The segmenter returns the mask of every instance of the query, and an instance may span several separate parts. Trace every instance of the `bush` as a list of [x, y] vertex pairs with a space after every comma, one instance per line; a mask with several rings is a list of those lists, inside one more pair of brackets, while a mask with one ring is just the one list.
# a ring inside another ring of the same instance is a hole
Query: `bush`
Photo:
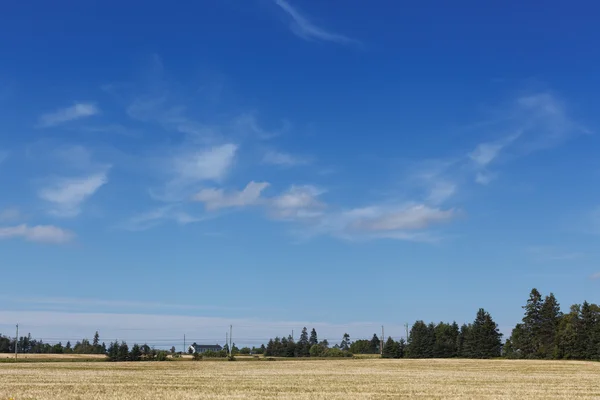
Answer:
[[348, 351], [344, 351], [340, 349], [336, 348], [331, 348], [326, 350], [323, 354], [324, 357], [351, 357], [354, 355]]
[[236, 360], [235, 356], [231, 355], [233, 356], [228, 356], [227, 359], [229, 361], [236, 361]]
[[197, 352], [193, 354], [193, 360], [196, 361], [201, 361], [203, 359], [203, 355], [199, 353], [197, 353]]
[[156, 360], [159, 361], [167, 361], [168, 357], [167, 356], [167, 352], [165, 351], [159, 351], [157, 354]]
[[324, 346], [319, 344], [312, 345], [309, 351], [311, 357], [323, 357], [327, 350]]

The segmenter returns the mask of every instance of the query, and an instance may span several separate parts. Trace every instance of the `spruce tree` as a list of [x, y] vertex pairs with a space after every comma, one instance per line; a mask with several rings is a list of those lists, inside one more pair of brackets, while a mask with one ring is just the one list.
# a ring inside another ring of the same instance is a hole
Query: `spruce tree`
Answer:
[[380, 339], [376, 336], [378, 335], [374, 334], [370, 342], [369, 349], [370, 354], [378, 354], [380, 351]]
[[310, 346], [318, 344], [318, 339], [316, 330], [313, 328], [310, 335], [309, 344]]
[[382, 355], [383, 358], [395, 358], [397, 353], [397, 343], [390, 337], [389, 336], [383, 348]]
[[132, 361], [140, 361], [141, 359], [141, 350], [139, 345], [138, 344], [134, 344], [131, 349], [129, 356], [129, 360]]
[[557, 337], [560, 320], [562, 315], [560, 310], [560, 306], [552, 292], [550, 295], [546, 297], [540, 310], [541, 319], [539, 332], [540, 338], [540, 346], [538, 354], [542, 358], [551, 359], [555, 356], [557, 344]]
[[[296, 350], [295, 352], [297, 357], [308, 357], [310, 354], [310, 342], [308, 332], [306, 327], [305, 326], [302, 330], [299, 340], [296, 346]], [[315, 334], [316, 336], [316, 331]]]
[[522, 346], [521, 350], [525, 358], [539, 358], [540, 354], [539, 352], [541, 345], [541, 336], [540, 332], [542, 323], [542, 317], [541, 312], [544, 302], [542, 296], [538, 290], [534, 288], [531, 292], [527, 304], [523, 307], [525, 310], [522, 327], [523, 329]]

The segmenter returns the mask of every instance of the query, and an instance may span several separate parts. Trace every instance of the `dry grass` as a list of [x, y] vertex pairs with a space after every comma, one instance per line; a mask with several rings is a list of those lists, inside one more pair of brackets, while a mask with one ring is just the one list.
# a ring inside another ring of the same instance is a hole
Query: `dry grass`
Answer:
[[[18, 355], [18, 360], [26, 359], [49, 360], [47, 359], [58, 360], [72, 360], [82, 359], [86, 360], [93, 359], [105, 359], [107, 356], [100, 354], [33, 354], [23, 353]], [[15, 358], [14, 354], [10, 353], [0, 353], [0, 359], [13, 359]]]
[[0, 399], [4, 400], [12, 397], [16, 400], [33, 399], [181, 399], [375, 399], [420, 398], [443, 399], [600, 399], [600, 363], [580, 362], [526, 361], [492, 360], [486, 361], [464, 360], [334, 360], [227, 362], [100, 363], [42, 363], [0, 364]]

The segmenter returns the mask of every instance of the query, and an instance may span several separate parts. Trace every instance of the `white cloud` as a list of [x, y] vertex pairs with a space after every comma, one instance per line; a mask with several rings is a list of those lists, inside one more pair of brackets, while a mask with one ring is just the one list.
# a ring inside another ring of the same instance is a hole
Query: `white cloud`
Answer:
[[7, 208], [0, 211], [0, 222], [5, 221], [12, 221], [17, 220], [21, 218], [21, 214], [18, 208], [14, 207], [10, 207], [12, 208]]
[[166, 220], [171, 220], [181, 225], [186, 225], [191, 223], [200, 222], [209, 218], [207, 217], [196, 217], [182, 210], [182, 204], [178, 203], [174, 203], [165, 206], [159, 207], [150, 211], [136, 215], [131, 218], [124, 224], [118, 227], [132, 231], [140, 231], [149, 229]]
[[21, 224], [21, 225], [9, 227], [0, 227], [0, 239], [18, 238], [22, 238], [29, 241], [36, 242], [54, 243], [56, 244], [65, 243], [71, 240], [74, 236], [71, 232], [51, 225], [45, 225], [29, 226], [25, 224]]
[[272, 217], [277, 219], [292, 220], [301, 220], [313, 218], [322, 215], [322, 210], [326, 205], [317, 199], [324, 191], [312, 185], [293, 185], [290, 189], [280, 195], [270, 199], [269, 206], [269, 212]]
[[349, 225], [350, 230], [355, 231], [395, 231], [418, 230], [424, 229], [433, 224], [449, 221], [455, 217], [455, 210], [443, 210], [420, 204], [396, 208], [376, 207], [370, 207], [351, 210], [346, 214], [352, 221]]
[[77, 103], [72, 106], [58, 110], [54, 112], [44, 114], [40, 117], [38, 126], [43, 127], [51, 127], [66, 122], [92, 116], [98, 114], [100, 111], [97, 106], [91, 103]]
[[445, 181], [434, 181], [429, 190], [428, 201], [434, 204], [440, 204], [444, 202], [451, 197], [457, 192], [457, 185], [451, 182]]
[[199, 151], [193, 151], [178, 155], [173, 159], [174, 169], [178, 176], [178, 179], [197, 182], [208, 180], [219, 181], [223, 179], [229, 171], [233, 164], [238, 146], [230, 143], [225, 145], [216, 146]]
[[313, 39], [332, 42], [340, 44], [359, 44], [359, 42], [355, 40], [339, 34], [329, 32], [311, 23], [307, 18], [302, 15], [285, 0], [274, 0], [276, 4], [290, 16], [292, 20], [290, 27], [293, 33], [299, 37], [306, 40], [313, 40]]
[[474, 161], [479, 167], [485, 167], [498, 157], [501, 151], [517, 139], [518, 139], [522, 132], [517, 132], [517, 133], [504, 138], [495, 142], [482, 143], [477, 146], [473, 152], [469, 154], [470, 159]]
[[81, 211], [81, 204], [87, 199], [94, 194], [97, 190], [108, 182], [106, 171], [81, 178], [61, 178], [49, 186], [40, 190], [39, 197], [51, 203], [55, 206], [50, 212], [54, 215], [64, 217], [73, 217], [78, 215]]
[[268, 164], [288, 167], [295, 166], [306, 165], [310, 163], [310, 160], [307, 158], [295, 156], [288, 153], [280, 152], [272, 150], [268, 150], [265, 154], [262, 161], [264, 164]]
[[222, 189], [217, 189], [211, 188], [203, 189], [194, 196], [194, 200], [204, 203], [206, 210], [216, 210], [220, 208], [237, 207], [241, 207], [259, 204], [262, 191], [270, 185], [266, 182], [256, 182], [252, 181], [241, 191], [226, 192]]

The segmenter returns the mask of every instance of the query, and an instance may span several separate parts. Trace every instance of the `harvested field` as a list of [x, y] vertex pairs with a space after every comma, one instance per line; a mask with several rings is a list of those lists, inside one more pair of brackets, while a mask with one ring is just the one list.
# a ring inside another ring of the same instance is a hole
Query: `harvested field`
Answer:
[[264, 361], [230, 362], [206, 361], [197, 362], [79, 363], [0, 363], [0, 398], [53, 400], [58, 399], [239, 399], [389, 399], [406, 398], [459, 399], [600, 399], [600, 363], [583, 362], [490, 360], [416, 360], [346, 359], [341, 360]]
[[[24, 360], [22, 359], [33, 360], [82, 360], [97, 359], [99, 360], [106, 359], [106, 356], [102, 354], [34, 354], [24, 353], [18, 355], [18, 360]], [[0, 353], [0, 359], [13, 359], [15, 358], [14, 354], [8, 353]]]

